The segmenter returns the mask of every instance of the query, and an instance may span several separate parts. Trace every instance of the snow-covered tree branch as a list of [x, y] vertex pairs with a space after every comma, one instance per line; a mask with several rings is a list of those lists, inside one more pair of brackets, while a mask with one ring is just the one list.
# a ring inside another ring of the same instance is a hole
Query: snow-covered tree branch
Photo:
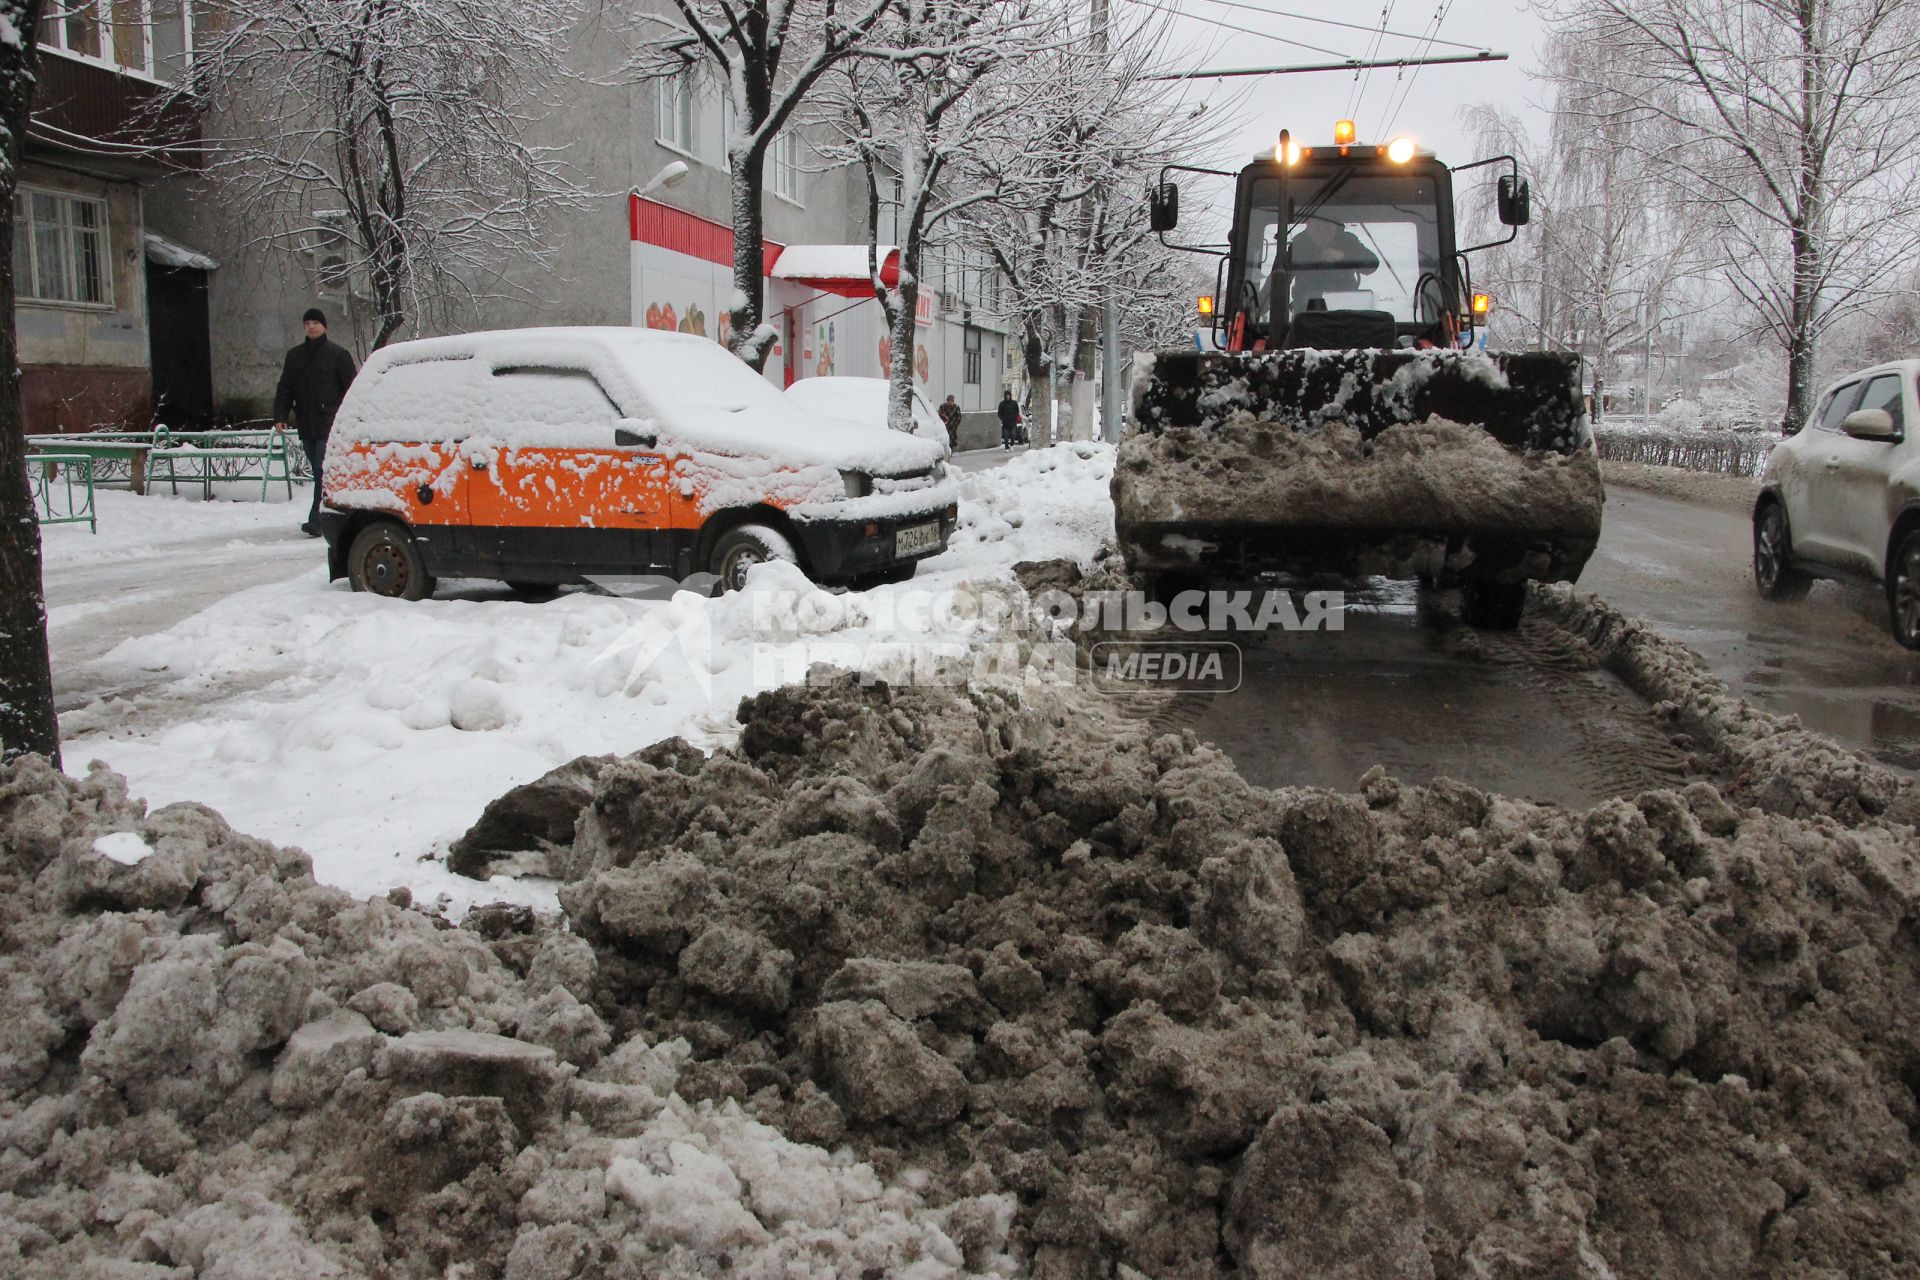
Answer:
[[1909, 0], [1554, 0], [1544, 6], [1581, 45], [1612, 54], [1591, 69], [1571, 68], [1572, 78], [1593, 91], [1593, 119], [1632, 114], [1650, 122], [1648, 155], [1671, 157], [1671, 177], [1683, 187], [1690, 217], [1705, 220], [1720, 243], [1720, 277], [1745, 306], [1753, 332], [1769, 335], [1788, 356], [1786, 430], [1795, 430], [1810, 411], [1820, 337], [1849, 312], [1907, 286], [1906, 277], [1893, 271], [1920, 248], [1920, 110], [1920, 9]]
[[240, 220], [263, 241], [314, 257], [324, 282], [370, 301], [374, 349], [430, 308], [478, 298], [498, 286], [507, 263], [545, 260], [540, 228], [547, 212], [584, 201], [586, 192], [569, 177], [562, 153], [523, 141], [561, 80], [570, 4], [528, 6], [497, 0], [212, 0], [203, 9], [193, 63], [158, 109], [184, 101], [202, 110], [207, 124], [205, 173]]

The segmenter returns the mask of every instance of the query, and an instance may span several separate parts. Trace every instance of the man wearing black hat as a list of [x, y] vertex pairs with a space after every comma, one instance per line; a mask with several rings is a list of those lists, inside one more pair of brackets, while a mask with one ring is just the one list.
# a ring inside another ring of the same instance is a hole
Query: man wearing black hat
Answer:
[[344, 394], [356, 375], [356, 366], [348, 351], [328, 339], [326, 315], [317, 306], [304, 313], [305, 341], [288, 352], [276, 393], [274, 415], [276, 428], [284, 429], [291, 412], [296, 418], [300, 440], [310, 462], [314, 478], [312, 507], [302, 530], [310, 536], [320, 536], [317, 520], [321, 493], [320, 475], [329, 433]]

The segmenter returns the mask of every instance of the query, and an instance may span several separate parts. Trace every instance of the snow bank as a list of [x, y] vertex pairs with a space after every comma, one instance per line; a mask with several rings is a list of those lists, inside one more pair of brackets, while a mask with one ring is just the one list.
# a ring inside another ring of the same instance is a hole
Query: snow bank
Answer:
[[[765, 693], [742, 707], [739, 745], [710, 756], [676, 741], [601, 763], [557, 860], [573, 933], [499, 907], [448, 929], [392, 900], [359, 901], [313, 884], [303, 857], [238, 835], [197, 805], [143, 815], [109, 773], [72, 781], [28, 761], [0, 773], [0, 919], [9, 1002], [0, 1011], [0, 1271], [33, 1279], [83, 1274], [546, 1276], [845, 1275], [986, 1276], [1897, 1275], [1920, 1249], [1912, 1063], [1920, 1059], [1920, 962], [1908, 924], [1920, 902], [1913, 828], [1840, 806], [1792, 817], [1701, 781], [1576, 813], [1491, 796], [1451, 782], [1408, 788], [1374, 771], [1357, 794], [1253, 788], [1192, 737], [1150, 737], [1081, 700], [839, 683]], [[93, 852], [99, 837], [134, 829], [154, 852], [132, 867]]]
[[[98, 757], [129, 778], [136, 793], [153, 803], [209, 802], [239, 828], [305, 850], [322, 882], [364, 896], [401, 886], [457, 915], [476, 901], [504, 899], [552, 910], [551, 889], [524, 881], [489, 885], [448, 874], [439, 858], [494, 797], [580, 756], [624, 753], [676, 734], [707, 749], [733, 742], [739, 699], [804, 674], [808, 652], [851, 668], [889, 669], [902, 645], [936, 641], [964, 647], [994, 640], [991, 626], [950, 629], [927, 603], [950, 593], [1014, 592], [1016, 562], [1061, 559], [1089, 563], [1111, 539], [1111, 447], [1079, 444], [1028, 453], [995, 470], [948, 480], [942, 492], [958, 491], [961, 523], [948, 551], [924, 561], [908, 584], [829, 595], [781, 564], [756, 569], [748, 591], [719, 599], [630, 600], [573, 591], [542, 605], [513, 601], [498, 590], [450, 583], [439, 599], [411, 603], [352, 593], [317, 571], [242, 592], [163, 632], [126, 641], [89, 669], [105, 683], [136, 690], [70, 710], [62, 718], [67, 760], [77, 767]], [[126, 511], [130, 541], [142, 515], [171, 528], [183, 504], [154, 500]], [[756, 608], [782, 599], [798, 624], [769, 631], [756, 621]], [[213, 505], [208, 520], [253, 521], [264, 512]]]
[[[1009, 1275], [1010, 1196], [953, 1194], [906, 1170], [883, 1171], [849, 1152], [795, 1142], [731, 1103], [692, 1102], [674, 1092], [692, 1052], [688, 1043], [614, 1034], [590, 1005], [598, 961], [580, 938], [535, 928], [529, 916], [501, 909], [460, 930], [385, 899], [362, 902], [314, 883], [302, 856], [234, 833], [214, 812], [187, 804], [146, 815], [105, 770], [76, 782], [30, 760], [0, 769], [0, 971], [9, 997], [0, 1008], [0, 1272], [23, 1280], [194, 1275], [232, 1280], [389, 1275], [548, 1278], [706, 1275], [723, 1249], [733, 1275]], [[120, 865], [93, 846], [135, 826], [153, 851], [137, 865]]]

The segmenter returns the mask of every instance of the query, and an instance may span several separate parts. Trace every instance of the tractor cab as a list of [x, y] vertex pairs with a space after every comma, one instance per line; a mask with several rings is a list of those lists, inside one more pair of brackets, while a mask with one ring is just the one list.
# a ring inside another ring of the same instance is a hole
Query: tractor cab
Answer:
[[[1303, 348], [1348, 350], [1449, 349], [1470, 344], [1477, 321], [1484, 319], [1490, 300], [1472, 295], [1467, 253], [1457, 248], [1453, 188], [1455, 172], [1514, 161], [1507, 157], [1451, 169], [1404, 137], [1384, 145], [1356, 144], [1351, 122], [1340, 121], [1331, 146], [1302, 146], [1283, 131], [1278, 145], [1237, 174], [1169, 166], [1236, 180], [1235, 204], [1225, 253], [1214, 246], [1173, 246], [1221, 254], [1217, 298], [1204, 300], [1201, 312], [1212, 315], [1216, 346], [1233, 352]], [[1515, 228], [1528, 220], [1529, 191], [1515, 169], [1499, 181], [1498, 204], [1501, 221]], [[1163, 235], [1178, 221], [1178, 190], [1164, 176], [1152, 193], [1151, 226]]]

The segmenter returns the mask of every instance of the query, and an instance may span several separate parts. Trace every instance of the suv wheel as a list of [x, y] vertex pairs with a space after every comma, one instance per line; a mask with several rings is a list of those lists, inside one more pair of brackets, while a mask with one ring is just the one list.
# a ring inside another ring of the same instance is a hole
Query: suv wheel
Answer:
[[1911, 530], [1901, 539], [1889, 563], [1886, 587], [1889, 602], [1893, 635], [1902, 645], [1911, 649], [1920, 649], [1920, 530]]
[[361, 530], [352, 542], [347, 565], [351, 589], [412, 601], [424, 599], [433, 592], [434, 582], [410, 534], [398, 524], [382, 520]]
[[710, 570], [718, 579], [720, 592], [738, 590], [743, 586], [747, 573], [754, 565], [774, 560], [798, 563], [798, 556], [792, 544], [774, 528], [758, 524], [743, 524], [722, 535], [715, 544], [710, 560]]
[[1770, 500], [1754, 519], [1754, 577], [1759, 594], [1765, 599], [1789, 601], [1805, 598], [1813, 581], [1807, 574], [1793, 567], [1790, 534], [1784, 504]]

